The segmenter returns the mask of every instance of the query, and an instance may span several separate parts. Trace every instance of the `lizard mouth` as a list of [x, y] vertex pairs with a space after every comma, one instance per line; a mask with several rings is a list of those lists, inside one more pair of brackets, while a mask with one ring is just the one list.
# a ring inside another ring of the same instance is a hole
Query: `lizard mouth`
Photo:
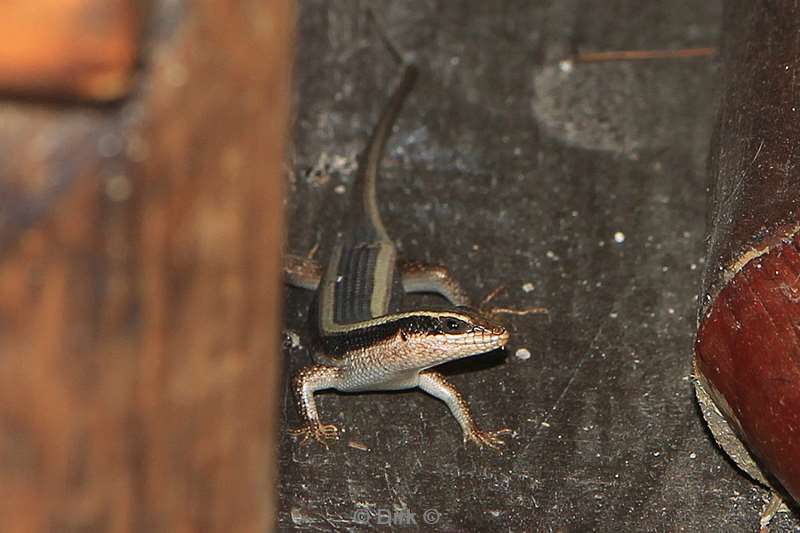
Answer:
[[470, 352], [470, 354], [477, 354], [489, 351], [505, 346], [509, 339], [509, 335], [508, 331], [501, 327], [497, 327], [490, 330], [481, 328], [459, 338], [454, 340], [453, 344]]

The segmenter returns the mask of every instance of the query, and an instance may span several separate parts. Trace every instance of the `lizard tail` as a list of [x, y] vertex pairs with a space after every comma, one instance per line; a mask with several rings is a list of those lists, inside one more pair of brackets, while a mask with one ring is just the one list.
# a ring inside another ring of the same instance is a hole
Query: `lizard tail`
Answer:
[[352, 204], [353, 213], [356, 217], [355, 223], [366, 223], [370, 226], [382, 237], [388, 238], [377, 207], [376, 188], [376, 182], [380, 163], [387, 140], [391, 133], [392, 128], [406, 98], [412, 89], [418, 75], [418, 68], [413, 63], [406, 63], [401, 80], [395, 89], [389, 102], [384, 109], [374, 130], [364, 153], [354, 185], [354, 200]]

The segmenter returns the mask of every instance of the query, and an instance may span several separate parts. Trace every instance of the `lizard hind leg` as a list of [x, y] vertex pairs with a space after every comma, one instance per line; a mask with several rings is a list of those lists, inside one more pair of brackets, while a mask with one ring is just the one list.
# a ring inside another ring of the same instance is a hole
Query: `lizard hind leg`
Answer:
[[439, 294], [448, 300], [454, 306], [470, 306], [470, 300], [466, 292], [446, 266], [417, 262], [403, 262], [400, 266], [402, 277], [403, 290], [408, 293], [418, 293], [422, 292]]
[[322, 276], [322, 268], [320, 264], [313, 259], [292, 254], [285, 254], [283, 261], [283, 274], [285, 282], [289, 285], [308, 290], [317, 290]]

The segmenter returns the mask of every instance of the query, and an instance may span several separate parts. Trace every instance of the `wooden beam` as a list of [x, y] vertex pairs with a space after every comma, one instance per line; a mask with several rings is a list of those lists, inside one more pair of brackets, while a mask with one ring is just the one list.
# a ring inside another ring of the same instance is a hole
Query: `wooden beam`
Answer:
[[116, 109], [98, 109], [10, 102], [0, 109], [0, 153], [14, 155], [0, 159], [0, 202], [4, 206], [0, 237], [0, 531], [167, 532], [185, 531], [262, 532], [271, 528], [274, 508], [276, 418], [279, 382], [280, 250], [282, 230], [283, 162], [287, 136], [294, 14], [290, 0], [200, 1], [191, 3], [191, 9], [159, 12], [141, 93]]

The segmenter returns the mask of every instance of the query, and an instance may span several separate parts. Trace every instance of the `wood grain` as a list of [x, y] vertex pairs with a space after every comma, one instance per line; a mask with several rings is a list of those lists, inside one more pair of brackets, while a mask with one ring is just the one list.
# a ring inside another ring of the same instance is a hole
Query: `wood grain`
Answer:
[[[203, 0], [186, 12], [160, 7], [141, 92], [114, 110], [9, 103], [0, 110], [0, 149], [9, 156], [0, 159], [0, 201], [9, 206], [0, 233], [0, 531], [254, 531], [269, 530], [273, 515], [275, 404], [278, 383], [279, 283], [284, 148], [289, 118], [289, 88], [294, 24], [292, 2], [244, 1], [235, 6], [220, 0]], [[17, 138], [23, 124], [43, 148], [29, 151]], [[32, 185], [25, 176], [38, 176]]]
[[744, 439], [763, 478], [768, 481], [773, 477], [797, 499], [800, 492], [800, 375], [800, 238], [795, 239], [748, 263], [717, 296], [711, 311], [702, 322], [697, 341], [695, 370], [734, 426], [734, 432]]

